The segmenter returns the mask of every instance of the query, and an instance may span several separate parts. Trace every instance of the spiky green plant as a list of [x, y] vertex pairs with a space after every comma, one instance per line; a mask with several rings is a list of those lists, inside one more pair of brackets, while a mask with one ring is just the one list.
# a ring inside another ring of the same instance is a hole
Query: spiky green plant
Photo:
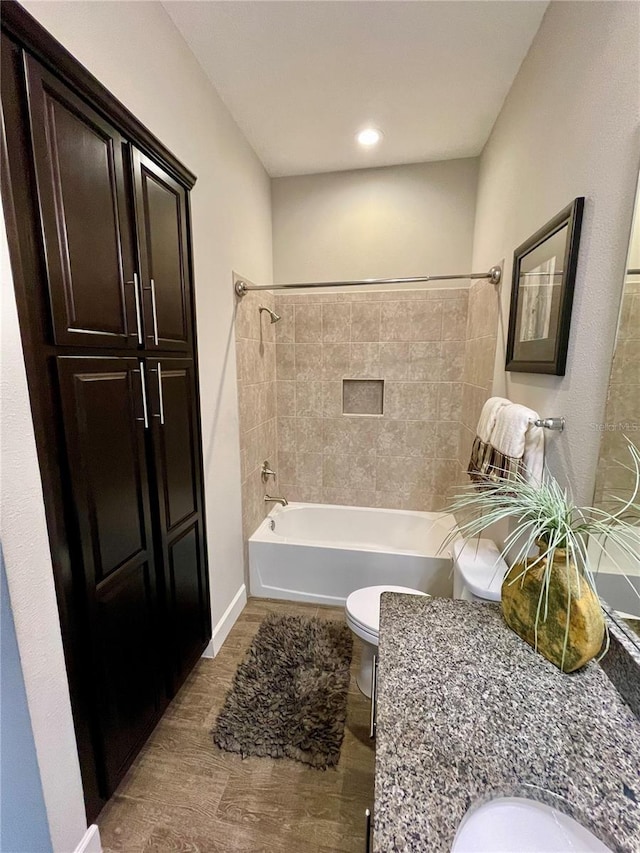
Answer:
[[[635, 596], [640, 596], [612, 552], [620, 552], [627, 564], [640, 567], [638, 544], [640, 537], [640, 450], [627, 439], [632, 466], [624, 466], [635, 475], [635, 485], [629, 499], [611, 496], [619, 505], [618, 511], [613, 513], [594, 507], [576, 506], [569, 490], [563, 488], [546, 468], [540, 485], [531, 484], [522, 477], [498, 477], [480, 485], [472, 485], [463, 489], [447, 509], [460, 520], [443, 545], [447, 547], [460, 535], [466, 539], [476, 537], [493, 524], [507, 520], [515, 522], [505, 540], [502, 556], [511, 565], [520, 564], [523, 570], [509, 582], [521, 581], [528, 572], [545, 561], [535, 625], [536, 648], [539, 622], [547, 619], [551, 570], [556, 552], [564, 552], [567, 573], [575, 570], [578, 592], [583, 579], [597, 595], [595, 580], [601, 558], [606, 554], [626, 580]], [[563, 658], [567, 648], [569, 623], [567, 618]], [[594, 543], [596, 554], [588, 549], [590, 541]], [[537, 556], [531, 557], [536, 545], [539, 549]]]

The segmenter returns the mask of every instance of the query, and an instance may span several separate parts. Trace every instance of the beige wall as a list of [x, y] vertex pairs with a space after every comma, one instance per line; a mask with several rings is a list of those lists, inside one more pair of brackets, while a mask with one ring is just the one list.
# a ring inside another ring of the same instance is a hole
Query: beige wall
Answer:
[[264, 503], [264, 494], [278, 495], [278, 487], [270, 477], [267, 484], [262, 482], [261, 473], [263, 462], [268, 461], [273, 471], [278, 469], [276, 430], [276, 381], [275, 328], [267, 313], [258, 311], [261, 305], [274, 310], [275, 302], [273, 294], [269, 292], [255, 293], [246, 294], [237, 304], [235, 325], [242, 489], [242, 516], [245, 553], [245, 574], [248, 588], [248, 565], [247, 538], [253, 533], [273, 505]]
[[[26, 8], [48, 29], [199, 177], [191, 198], [204, 443], [205, 483], [214, 629], [222, 630], [221, 617], [243, 588], [241, 481], [233, 321], [232, 268], [259, 281], [270, 281], [271, 271], [270, 183], [266, 173], [160, 4], [131, 2], [25, 2]], [[42, 496], [33, 479], [37, 466], [33, 441], [25, 439], [11, 461], [11, 477], [2, 480], [16, 487], [3, 495], [3, 533], [13, 544], [6, 548], [7, 571], [47, 808], [55, 849], [67, 853], [78, 843], [78, 827], [84, 820], [57, 615], [52, 608], [51, 570], [47, 542], [42, 532]], [[2, 434], [24, 437], [32, 435], [15, 313], [6, 316], [8, 332], [3, 329], [3, 368], [11, 366], [10, 393], [3, 397]], [[34, 620], [34, 607], [39, 601], [43, 608]], [[3, 291], [12, 287], [3, 272]], [[29, 513], [22, 506], [27, 493]]]
[[[423, 510], [441, 509], [450, 485], [456, 480], [468, 300], [466, 288], [440, 290], [326, 294], [316, 291], [299, 295], [287, 294], [276, 296], [276, 309], [283, 319], [276, 325], [276, 350], [278, 409], [278, 464], [279, 488], [288, 500]], [[343, 378], [384, 380], [384, 415], [346, 415], [342, 413]]]
[[[539, 411], [542, 416], [566, 416], [566, 433], [548, 436], [548, 462], [552, 471], [570, 483], [579, 502], [592, 500], [600, 434], [596, 425], [602, 421], [622, 287], [640, 150], [639, 122], [640, 102], [640, 6], [633, 2], [552, 2], [510, 91], [481, 158], [473, 258], [473, 267], [484, 268], [502, 257], [507, 259], [501, 306], [501, 337], [496, 359], [494, 391]], [[579, 194], [586, 198], [566, 377], [509, 373], [504, 372], [504, 336], [507, 327], [513, 250]]]
[[375, 277], [405, 277], [427, 273], [436, 274], [468, 272], [471, 262], [478, 163], [476, 159], [457, 160], [274, 179], [272, 185], [274, 280], [285, 282]]

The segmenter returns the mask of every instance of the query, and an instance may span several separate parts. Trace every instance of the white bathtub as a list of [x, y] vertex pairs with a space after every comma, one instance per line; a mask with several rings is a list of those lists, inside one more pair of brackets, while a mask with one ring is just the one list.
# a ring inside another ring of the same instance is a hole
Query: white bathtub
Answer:
[[407, 586], [438, 596], [450, 597], [452, 593], [451, 558], [449, 551], [438, 553], [443, 541], [455, 524], [453, 516], [447, 514], [331, 505], [293, 503], [286, 507], [275, 506], [249, 540], [250, 594], [254, 596], [341, 606], [352, 591], [366, 586], [388, 584]]
[[597, 591], [610, 607], [619, 612], [622, 616], [640, 619], [640, 530], [631, 530], [627, 541], [636, 554], [635, 559], [608, 540], [603, 540], [607, 548], [607, 553], [603, 554], [601, 549], [594, 541], [590, 542], [589, 549], [592, 568], [594, 572]]

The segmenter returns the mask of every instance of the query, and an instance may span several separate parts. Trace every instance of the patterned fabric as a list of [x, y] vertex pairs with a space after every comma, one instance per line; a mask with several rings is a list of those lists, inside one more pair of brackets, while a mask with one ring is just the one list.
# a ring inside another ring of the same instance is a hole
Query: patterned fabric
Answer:
[[471, 480], [478, 485], [496, 483], [504, 479], [513, 480], [519, 479], [525, 476], [525, 468], [523, 459], [507, 456], [496, 450], [491, 444], [483, 442], [477, 435], [472, 448], [468, 471]]

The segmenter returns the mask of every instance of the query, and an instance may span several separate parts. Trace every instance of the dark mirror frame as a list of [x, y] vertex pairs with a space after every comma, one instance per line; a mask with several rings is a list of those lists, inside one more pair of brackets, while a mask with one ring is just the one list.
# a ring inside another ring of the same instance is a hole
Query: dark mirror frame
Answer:
[[[516, 249], [514, 253], [512, 287], [505, 371], [549, 374], [565, 376], [571, 317], [581, 229], [585, 197], [578, 197], [570, 204]], [[560, 303], [557, 329], [555, 338], [554, 355], [553, 360], [519, 360], [514, 358], [520, 294], [519, 286], [521, 262], [524, 257], [553, 236], [567, 225], [567, 237], [562, 269], [563, 273], [560, 288]]]

